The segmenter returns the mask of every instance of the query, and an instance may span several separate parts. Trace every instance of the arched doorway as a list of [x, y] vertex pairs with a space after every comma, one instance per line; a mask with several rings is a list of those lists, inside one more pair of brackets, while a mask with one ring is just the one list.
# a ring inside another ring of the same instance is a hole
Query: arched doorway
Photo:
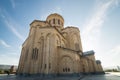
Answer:
[[66, 74], [74, 73], [73, 72], [73, 62], [72, 58], [68, 56], [65, 56], [61, 58], [59, 65], [59, 73]]

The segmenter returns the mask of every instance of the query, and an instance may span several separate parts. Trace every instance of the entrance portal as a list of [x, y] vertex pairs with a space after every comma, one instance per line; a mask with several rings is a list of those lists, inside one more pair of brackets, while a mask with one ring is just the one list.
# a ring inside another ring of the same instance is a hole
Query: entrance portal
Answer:
[[67, 56], [66, 56], [62, 57], [62, 59], [60, 60], [59, 67], [59, 72], [63, 74], [66, 74], [73, 73], [73, 59], [72, 61], [71, 57]]

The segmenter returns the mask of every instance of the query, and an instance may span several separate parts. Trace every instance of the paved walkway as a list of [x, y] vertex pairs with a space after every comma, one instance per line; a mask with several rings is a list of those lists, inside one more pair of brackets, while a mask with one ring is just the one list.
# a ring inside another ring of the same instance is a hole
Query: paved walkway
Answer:
[[0, 80], [120, 80], [120, 73], [108, 73], [104, 75], [88, 75], [80, 77], [62, 77], [48, 78], [43, 78], [45, 79], [38, 77], [18, 77], [14, 75], [0, 75]]
[[79, 80], [120, 80], [120, 76], [110, 74], [106, 74], [104, 75], [89, 75]]

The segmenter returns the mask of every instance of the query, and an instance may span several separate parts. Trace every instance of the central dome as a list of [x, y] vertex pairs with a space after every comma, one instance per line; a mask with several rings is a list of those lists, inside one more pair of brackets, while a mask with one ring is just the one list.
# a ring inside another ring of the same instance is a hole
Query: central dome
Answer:
[[52, 14], [51, 14], [47, 17], [46, 21], [50, 23], [51, 25], [56, 27], [62, 29], [64, 25], [64, 20], [62, 16], [56, 13]]
[[47, 21], [50, 17], [58, 17], [62, 19], [64, 21], [63, 17], [60, 15], [56, 13], [52, 14], [51, 14], [47, 17]]

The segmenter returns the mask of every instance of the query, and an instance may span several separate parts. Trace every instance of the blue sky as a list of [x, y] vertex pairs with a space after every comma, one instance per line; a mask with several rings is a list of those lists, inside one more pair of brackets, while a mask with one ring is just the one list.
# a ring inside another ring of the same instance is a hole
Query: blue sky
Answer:
[[21, 46], [27, 37], [29, 32], [29, 25], [32, 21], [36, 19], [39, 20], [46, 20], [46, 18], [49, 14], [54, 13], [58, 13], [64, 17], [65, 22], [64, 26], [74, 26], [79, 28], [80, 30], [81, 40], [82, 38], [83, 51], [85, 51], [94, 50], [95, 52], [96, 59], [100, 59], [102, 62], [103, 67], [114, 66], [120, 65], [120, 57], [119, 59], [120, 53], [120, 5], [120, 1], [118, 0], [0, 0], [0, 64], [5, 64], [18, 65], [19, 59], [21, 52]]

